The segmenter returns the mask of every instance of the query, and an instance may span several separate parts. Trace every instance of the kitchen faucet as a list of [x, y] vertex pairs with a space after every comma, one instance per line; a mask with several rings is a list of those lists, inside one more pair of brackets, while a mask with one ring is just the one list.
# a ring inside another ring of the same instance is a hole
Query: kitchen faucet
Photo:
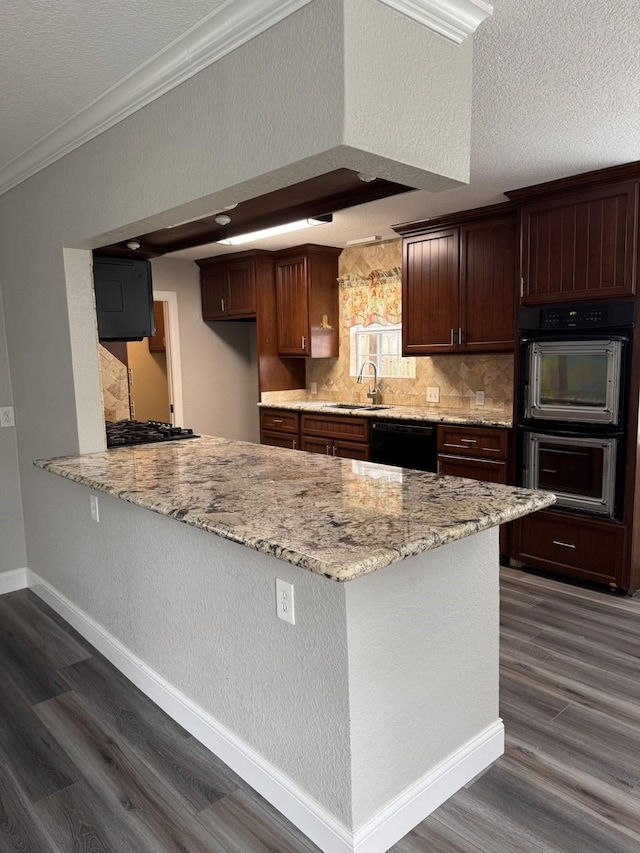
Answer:
[[369, 360], [362, 363], [357, 380], [358, 384], [363, 384], [364, 380], [364, 370], [367, 365], [371, 365], [373, 369], [373, 389], [369, 383], [367, 394], [367, 397], [371, 400], [372, 404], [379, 404], [381, 401], [381, 393], [378, 384], [377, 365], [372, 361]]

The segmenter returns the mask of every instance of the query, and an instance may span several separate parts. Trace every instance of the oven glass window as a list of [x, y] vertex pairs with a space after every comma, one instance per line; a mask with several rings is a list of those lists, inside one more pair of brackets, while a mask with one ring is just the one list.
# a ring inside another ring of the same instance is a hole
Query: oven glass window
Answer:
[[550, 440], [538, 442], [538, 484], [540, 488], [551, 491], [597, 499], [601, 498], [603, 491], [604, 455], [605, 451], [603, 447], [576, 446], [570, 447], [559, 445]]
[[608, 354], [570, 353], [546, 353], [541, 356], [540, 365], [540, 405], [552, 405], [604, 408], [607, 402]]

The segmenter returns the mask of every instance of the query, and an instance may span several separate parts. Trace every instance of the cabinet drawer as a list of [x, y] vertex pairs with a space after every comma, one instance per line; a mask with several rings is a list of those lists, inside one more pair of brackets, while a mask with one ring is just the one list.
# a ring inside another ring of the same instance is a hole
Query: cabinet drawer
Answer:
[[260, 414], [260, 419], [261, 429], [266, 430], [282, 432], [298, 433], [299, 429], [299, 413], [286, 410], [277, 410], [261, 409]]
[[366, 461], [370, 461], [370, 447], [366, 444], [362, 444], [336, 440], [333, 444], [333, 453], [336, 457]]
[[301, 422], [301, 433], [331, 438], [342, 439], [351, 442], [362, 442], [367, 443], [369, 439], [369, 424], [368, 420], [361, 418], [302, 414]]
[[438, 455], [438, 473], [451, 476], [464, 477], [499, 484], [507, 485], [507, 463], [503, 461], [497, 461], [480, 459], [462, 458], [458, 456]]
[[514, 525], [514, 557], [524, 563], [573, 575], [597, 582], [616, 583], [622, 585], [621, 578], [623, 567], [626, 528], [622, 525], [556, 512], [540, 511], [517, 521]]
[[297, 435], [291, 435], [284, 433], [273, 432], [261, 430], [261, 444], [295, 450], [298, 449], [299, 443]]
[[508, 430], [499, 428], [471, 427], [464, 427], [452, 425], [438, 425], [438, 451], [444, 453], [467, 456], [496, 459], [504, 461], [507, 459], [508, 439]]

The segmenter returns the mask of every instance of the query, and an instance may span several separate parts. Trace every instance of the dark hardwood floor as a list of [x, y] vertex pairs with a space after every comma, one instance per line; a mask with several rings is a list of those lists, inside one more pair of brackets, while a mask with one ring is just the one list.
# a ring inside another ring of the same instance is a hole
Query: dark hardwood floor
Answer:
[[[230, 770], [147, 699], [34, 594], [25, 590], [0, 597], [0, 853], [269, 853], [311, 853], [318, 849]], [[623, 599], [506, 569], [502, 571], [501, 711], [507, 730], [506, 755], [393, 847], [397, 853], [640, 853], [640, 600]]]

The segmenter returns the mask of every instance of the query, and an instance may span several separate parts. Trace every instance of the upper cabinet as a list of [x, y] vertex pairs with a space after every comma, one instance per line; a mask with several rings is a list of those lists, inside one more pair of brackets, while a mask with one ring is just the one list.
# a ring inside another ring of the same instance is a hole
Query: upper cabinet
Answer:
[[463, 352], [496, 352], [513, 350], [515, 337], [516, 263], [517, 234], [515, 210], [508, 203], [395, 227], [403, 237], [403, 355], [411, 355]]
[[521, 207], [521, 301], [523, 305], [604, 298], [609, 299], [633, 295], [635, 291], [638, 208], [638, 180], [622, 181], [613, 179], [620, 169], [613, 168], [607, 183], [607, 170], [545, 184], [508, 193]]
[[256, 315], [256, 263], [262, 256], [255, 253], [242, 253], [243, 257], [230, 260], [218, 257], [197, 262], [201, 268], [201, 288], [203, 319], [208, 320], [241, 319], [254, 319]]
[[287, 357], [334, 357], [338, 355], [338, 259], [341, 249], [316, 245], [307, 245], [278, 253], [275, 265], [275, 286], [278, 354]]

